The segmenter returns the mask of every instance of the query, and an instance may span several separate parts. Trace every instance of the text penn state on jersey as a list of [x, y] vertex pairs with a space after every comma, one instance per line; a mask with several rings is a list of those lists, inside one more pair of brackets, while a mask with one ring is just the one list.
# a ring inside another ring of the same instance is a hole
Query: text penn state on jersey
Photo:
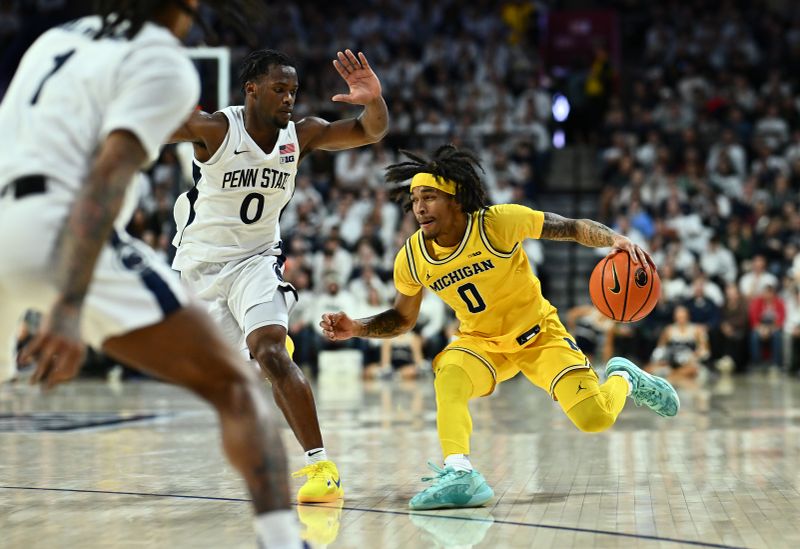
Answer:
[[248, 168], [229, 171], [224, 173], [222, 181], [222, 189], [247, 188], [254, 188], [258, 187], [268, 189], [278, 189], [285, 190], [286, 183], [292, 175], [291, 173], [266, 167], [264, 168]]

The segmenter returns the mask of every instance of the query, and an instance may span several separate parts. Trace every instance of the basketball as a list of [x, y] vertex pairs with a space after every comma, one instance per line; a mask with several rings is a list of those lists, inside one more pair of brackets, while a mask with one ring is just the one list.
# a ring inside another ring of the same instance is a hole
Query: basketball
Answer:
[[658, 301], [661, 290], [660, 278], [652, 267], [633, 262], [628, 253], [623, 251], [607, 256], [598, 263], [591, 274], [589, 286], [590, 297], [595, 307], [604, 315], [614, 320], [622, 322], [633, 322], [645, 318], [653, 309]]

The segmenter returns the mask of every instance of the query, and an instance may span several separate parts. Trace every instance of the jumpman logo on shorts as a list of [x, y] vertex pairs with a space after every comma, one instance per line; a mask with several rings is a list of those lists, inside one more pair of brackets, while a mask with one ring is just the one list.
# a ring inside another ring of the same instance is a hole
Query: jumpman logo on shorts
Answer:
[[581, 386], [582, 382], [579, 382], [578, 388], [576, 392], [577, 395], [580, 391], [581, 390], [586, 390], [586, 388]]

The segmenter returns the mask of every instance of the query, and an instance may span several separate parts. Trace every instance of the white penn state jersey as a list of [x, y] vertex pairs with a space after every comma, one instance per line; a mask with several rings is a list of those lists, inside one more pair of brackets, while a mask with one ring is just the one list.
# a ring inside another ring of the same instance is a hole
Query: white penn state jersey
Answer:
[[175, 217], [178, 230], [173, 243], [178, 248], [172, 267], [182, 271], [197, 263], [220, 263], [242, 259], [258, 254], [280, 255], [280, 214], [293, 195], [299, 155], [299, 145], [293, 121], [280, 131], [272, 151], [263, 151], [245, 129], [244, 106], [230, 106], [220, 111], [227, 117], [229, 125], [227, 134], [220, 147], [207, 162], [193, 161], [201, 174], [194, 188], [180, 196], [175, 206]]
[[160, 146], [185, 120], [197, 104], [200, 89], [199, 76], [177, 38], [165, 28], [148, 22], [132, 40], [113, 37], [93, 39], [101, 24], [100, 17], [90, 16], [50, 29], [37, 39], [24, 55], [0, 107], [0, 190], [14, 179], [28, 175], [43, 175], [57, 182], [54, 188], [67, 190], [67, 196], [74, 198], [90, 170], [93, 157], [108, 134], [115, 130], [128, 130], [138, 137], [151, 162], [158, 157]]

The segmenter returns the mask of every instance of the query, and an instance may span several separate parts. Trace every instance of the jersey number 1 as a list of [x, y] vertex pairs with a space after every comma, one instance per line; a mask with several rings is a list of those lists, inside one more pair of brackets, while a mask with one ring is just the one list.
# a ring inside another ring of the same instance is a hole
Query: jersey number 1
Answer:
[[71, 56], [75, 53], [75, 48], [60, 55], [54, 56], [54, 66], [50, 72], [43, 78], [31, 100], [31, 104], [35, 105], [37, 102], [44, 85], [49, 78], [58, 71]]
[[470, 313], [478, 313], [486, 309], [486, 305], [482, 297], [473, 283], [467, 283], [457, 288], [458, 293], [467, 306]]

